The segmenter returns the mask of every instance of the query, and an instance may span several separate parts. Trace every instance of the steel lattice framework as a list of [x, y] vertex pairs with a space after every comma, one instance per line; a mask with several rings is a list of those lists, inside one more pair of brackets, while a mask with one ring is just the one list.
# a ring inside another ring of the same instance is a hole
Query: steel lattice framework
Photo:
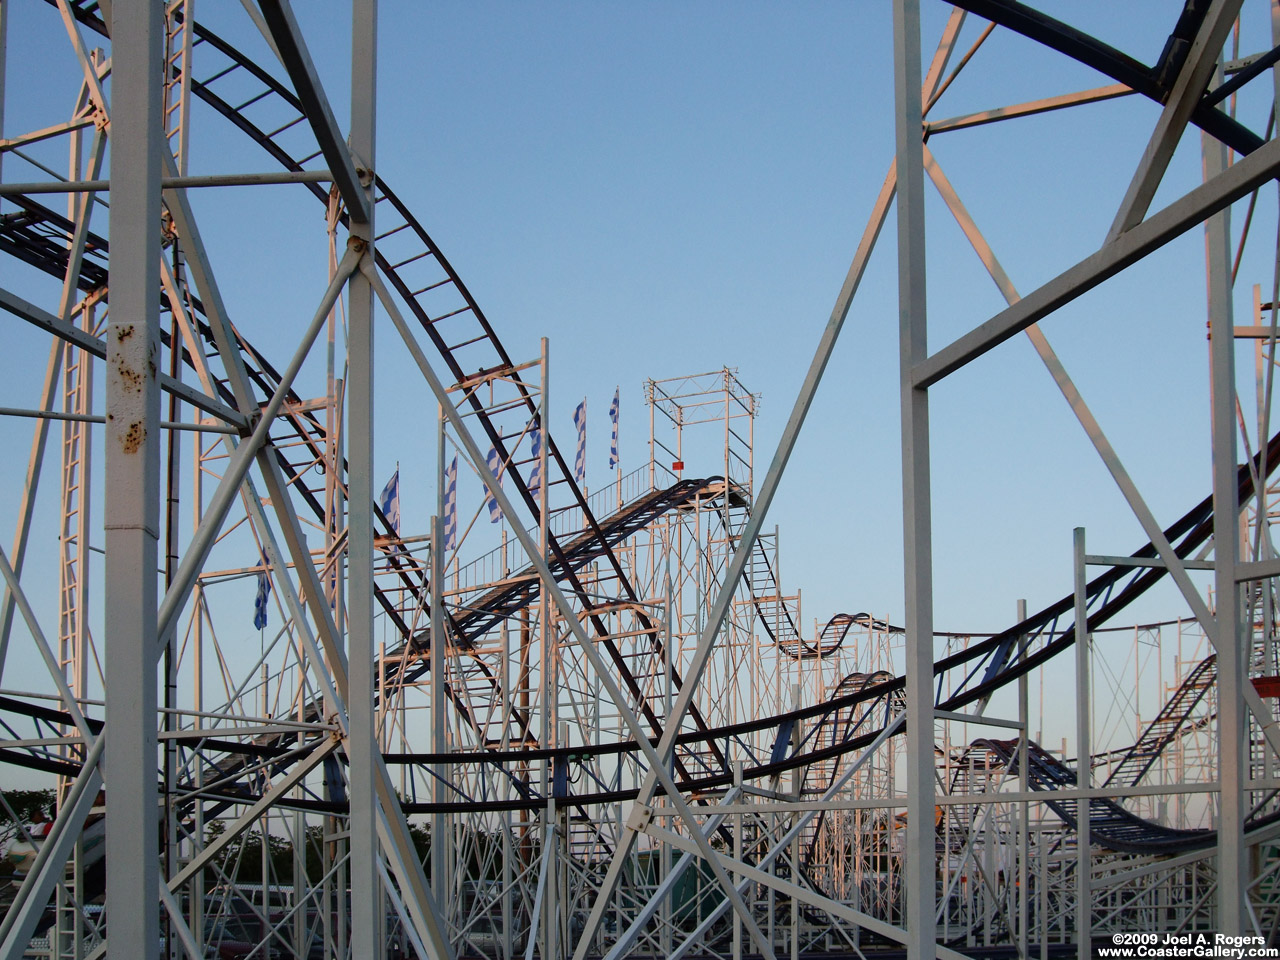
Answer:
[[[648, 382], [649, 462], [590, 494], [548, 428], [551, 350], [515, 357], [426, 229], [376, 171], [376, 2], [353, 0], [349, 129], [341, 128], [288, 0], [245, 0], [245, 20], [275, 55], [257, 61], [201, 23], [195, 0], [0, 0], [0, 79], [31, 70], [8, 26], [15, 4], [38, 6], [61, 25], [82, 78], [72, 111], [35, 130], [8, 130], [0, 95], [0, 308], [48, 351], [40, 396], [0, 414], [33, 430], [12, 545], [0, 550], [0, 782], [56, 784], [56, 817], [37, 836], [4, 799], [13, 873], [2, 896], [0, 957], [589, 957], [964, 956], [1091, 949], [1115, 933], [1280, 936], [1280, 732], [1268, 700], [1278, 685], [1273, 518], [1280, 439], [1270, 409], [1280, 289], [1238, 325], [1234, 289], [1256, 202], [1280, 171], [1273, 110], [1280, 84], [1280, 1], [1187, 0], [1153, 66], [1014, 0], [955, 0], [930, 61], [923, 58], [919, 0], [893, 0], [896, 150], [777, 448], [762, 475], [755, 461], [757, 397], [729, 369]], [[1149, 541], [1127, 557], [1090, 554], [1075, 530], [1075, 583], [1061, 600], [993, 635], [948, 634], [933, 623], [929, 391], [1020, 332], [1026, 334]], [[840, 612], [806, 631], [799, 593], [784, 590], [779, 531], [765, 520], [889, 212], [897, 213], [906, 610], [901, 627], [870, 612]], [[1157, 521], [1039, 323], [1191, 230], [1204, 231], [1210, 328], [1211, 335], [1213, 491], [1168, 526]], [[1151, 100], [1152, 136], [1103, 245], [1020, 295], [932, 150], [939, 135], [1125, 96]], [[315, 310], [268, 325], [228, 307], [230, 285], [191, 201], [195, 191], [237, 188], [308, 193], [324, 216], [327, 277], [290, 295]], [[433, 432], [437, 503], [429, 530], [409, 530], [373, 483], [373, 453], [405, 442], [375, 416], [374, 327], [393, 333]], [[939, 120], [948, 89], [995, 30], [1012, 32], [1106, 77], [1104, 86]], [[930, 188], [959, 228], [1008, 307], [936, 350], [927, 337], [925, 193]], [[1105, 630], [1133, 637], [1133, 689], [1147, 648], [1180, 651], [1155, 711], [1097, 723], [1107, 663], [1092, 639]], [[1033, 739], [1029, 682], [1075, 658], [1075, 755]], [[263, 165], [245, 174], [191, 174], [203, 124], [237, 138]], [[1129, 604], [1166, 579], [1192, 612], [1188, 620], [1116, 628]], [[1167, 175], [1176, 146], [1201, 132], [1204, 180], [1184, 188]], [[489, 501], [469, 517], [455, 501], [459, 472], [483, 482]], [[1254, 373], [1257, 421], [1247, 423], [1237, 381]], [[716, 469], [690, 477], [677, 464], [696, 447]], [[1270, 47], [1240, 54], [1257, 29]], [[1152, 212], [1158, 189], [1176, 198]]]

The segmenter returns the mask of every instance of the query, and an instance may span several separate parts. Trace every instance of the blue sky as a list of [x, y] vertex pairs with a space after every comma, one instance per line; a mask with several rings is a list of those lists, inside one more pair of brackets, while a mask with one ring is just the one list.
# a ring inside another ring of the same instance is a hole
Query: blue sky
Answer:
[[[637, 421], [641, 380], [734, 365], [745, 385], [764, 394], [756, 460], [767, 463], [893, 152], [889, 4], [726, 7], [717, 5], [471, 6], [393, 15], [382, 52], [381, 168], [403, 192], [412, 184], [420, 213], [512, 348], [549, 334], [563, 435], [571, 406], [582, 393], [593, 398], [593, 469], [603, 465], [604, 409], [614, 383], [622, 383], [631, 463], [643, 449]], [[933, 406], [938, 624], [959, 629], [999, 628], [1020, 595], [1034, 606], [1067, 592], [1071, 526], [1088, 526], [1100, 551], [1127, 552], [1141, 542], [1138, 529], [1030, 347], [1020, 338], [937, 389]], [[823, 619], [837, 610], [901, 611], [896, 320], [891, 222], [865, 281], [775, 509], [791, 586], [804, 588], [806, 615]], [[1085, 298], [1044, 327], [1165, 523], [1209, 490], [1202, 239], [1194, 232], [1151, 264]], [[1026, 292], [1097, 248], [1159, 112], [1134, 98], [937, 137], [932, 146], [1019, 289]], [[1100, 85], [1107, 79], [998, 30], [935, 109], [937, 117]], [[929, 197], [931, 343], [937, 347], [1001, 307], [999, 298], [944, 211]], [[1113, 4], [1059, 4], [1061, 13], [1149, 63], [1158, 55], [1179, 4], [1135, 4], [1118, 18]], [[1199, 178], [1198, 137], [1190, 137], [1169, 177], [1179, 191]], [[929, 56], [946, 10], [927, 4], [924, 43]]]
[[[381, 2], [379, 172], [414, 210], [463, 278], [516, 359], [534, 357], [540, 335], [551, 338], [554, 432], [567, 444], [572, 407], [585, 394], [591, 410], [589, 480], [606, 475], [608, 401], [621, 385], [623, 464], [636, 466], [647, 453], [641, 382], [730, 366], [764, 400], [756, 431], [758, 469], [768, 462], [894, 151], [889, 3], [422, 4]], [[1070, 591], [1071, 527], [1084, 525], [1097, 552], [1128, 553], [1145, 539], [1026, 340], [1018, 337], [937, 388], [933, 395], [936, 622], [940, 629], [985, 631], [1006, 627], [1020, 596], [1034, 609]], [[889, 220], [770, 518], [780, 526], [786, 589], [803, 588], [805, 621], [863, 609], [899, 621], [902, 609], [894, 230]], [[1082, 298], [1043, 326], [1163, 525], [1209, 492], [1207, 357], [1202, 233], [1193, 231], [1137, 269]], [[1158, 115], [1157, 105], [1132, 98], [935, 137], [930, 145], [1023, 294], [1088, 254], [1100, 244]], [[287, 350], [293, 317], [307, 317], [324, 284], [323, 223], [315, 200], [278, 189], [199, 194], [195, 201], [232, 309], [259, 343]], [[425, 392], [385, 331], [380, 337], [378, 482], [401, 462], [405, 524], [423, 529], [435, 503], [432, 429]], [[932, 112], [938, 118], [1109, 83], [1108, 79], [998, 30]], [[56, 16], [35, 3], [14, 5], [11, 29], [45, 66], [11, 55], [6, 132], [65, 117], [77, 81]], [[930, 343], [936, 349], [1003, 306], [996, 291], [931, 190], [928, 206]], [[1084, 2], [1042, 5], [1149, 63], [1157, 57], [1181, 4]], [[346, 4], [295, 4], [337, 112], [346, 117]], [[269, 168], [220, 119], [198, 116], [196, 173]], [[4, 406], [31, 406], [43, 360], [39, 338], [18, 330], [0, 365]], [[1238, 321], [1246, 322], [1252, 283], [1271, 284], [1276, 201], [1264, 194], [1237, 290]], [[1156, 207], [1199, 182], [1199, 137], [1181, 146]], [[208, 23], [248, 49], [264, 51], [236, 4], [202, 5]], [[1133, 620], [1175, 616], [1186, 607], [1167, 590], [1135, 610]], [[926, 61], [947, 14], [942, 4], [925, 4]], [[1265, 49], [1266, 16], [1254, 10], [1241, 50]], [[30, 425], [2, 425], [12, 450], [25, 452]], [[16, 502], [17, 466], [4, 472], [5, 502]], [[49, 296], [50, 284], [24, 275], [14, 285]], [[970, 21], [962, 50], [982, 28]]]

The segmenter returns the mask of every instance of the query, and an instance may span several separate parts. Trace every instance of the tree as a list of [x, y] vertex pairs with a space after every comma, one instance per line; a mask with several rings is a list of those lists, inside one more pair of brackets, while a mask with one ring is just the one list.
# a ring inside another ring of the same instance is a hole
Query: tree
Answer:
[[[4, 799], [23, 823], [31, 821], [37, 811], [42, 811], [46, 817], [53, 820], [56, 798], [54, 789], [44, 789], [40, 790], [4, 790]], [[5, 825], [13, 822], [8, 809], [0, 804], [0, 825]]]

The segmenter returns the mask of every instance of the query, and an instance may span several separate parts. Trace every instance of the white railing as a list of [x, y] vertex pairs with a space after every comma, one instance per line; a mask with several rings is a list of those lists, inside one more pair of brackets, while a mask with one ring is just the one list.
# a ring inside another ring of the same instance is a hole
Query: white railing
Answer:
[[[645, 464], [589, 495], [586, 502], [598, 522], [616, 513], [647, 495], [654, 489], [650, 482], [649, 464]], [[551, 532], [558, 537], [576, 533], [584, 529], [586, 525], [582, 510], [575, 506], [554, 514], [551, 521]]]
[[[504, 545], [500, 544], [450, 572], [447, 578], [447, 589], [451, 592], [474, 590], [500, 580], [528, 565], [518, 541], [513, 538]], [[619, 511], [619, 502], [624, 508], [646, 496], [654, 489], [650, 481], [650, 465], [646, 463], [589, 495], [588, 504], [597, 522]], [[581, 507], [573, 507], [553, 514], [550, 524], [551, 532], [558, 537], [575, 534], [584, 529], [585, 521]], [[654, 475], [657, 483], [664, 486], [676, 479], [670, 471], [661, 467]], [[536, 541], [538, 529], [530, 528], [529, 533]]]

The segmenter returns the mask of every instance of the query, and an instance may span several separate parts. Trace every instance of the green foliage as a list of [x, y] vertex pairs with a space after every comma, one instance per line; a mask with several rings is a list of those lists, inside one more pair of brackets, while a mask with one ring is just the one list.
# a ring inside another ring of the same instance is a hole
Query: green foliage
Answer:
[[[56, 796], [54, 789], [44, 789], [42, 790], [12, 790], [4, 791], [4, 797], [8, 804], [22, 821], [29, 822], [38, 810], [42, 810], [48, 819], [53, 819]], [[0, 825], [11, 823], [12, 819], [4, 806], [0, 804]]]
[[[215, 859], [217, 868], [206, 869], [206, 882], [217, 883], [225, 879], [245, 883], [262, 883], [263, 839], [260, 830], [247, 833], [229, 844]], [[267, 848], [268, 884], [292, 883], [295, 866], [294, 844], [285, 836], [272, 833], [267, 836]], [[318, 882], [325, 874], [324, 828], [316, 824], [306, 828], [303, 840], [303, 856], [308, 882]], [[428, 830], [423, 826], [410, 823], [409, 832], [420, 861], [425, 863], [429, 857], [430, 841]], [[206, 843], [213, 843], [226, 831], [226, 821], [215, 820], [206, 828]], [[330, 851], [330, 863], [337, 852]]]
[[[213, 884], [225, 882], [244, 883], [291, 884], [294, 876], [295, 854], [293, 842], [283, 834], [269, 833], [265, 838], [267, 877], [263, 879], [264, 839], [260, 830], [251, 830], [227, 845], [214, 859], [214, 865], [206, 869], [206, 883]], [[473, 882], [497, 882], [501, 879], [503, 846], [501, 833], [474, 830], [464, 825], [454, 835], [455, 853], [467, 880]], [[324, 828], [316, 824], [305, 829], [302, 860], [308, 882], [318, 882], [325, 873]], [[431, 837], [427, 825], [410, 821], [408, 829], [418, 861], [430, 872]], [[225, 833], [227, 821], [214, 820], [206, 828], [206, 843], [214, 843]], [[523, 856], [536, 858], [538, 854], [537, 838], [531, 836]], [[329, 863], [344, 851], [330, 850]]]
[[[215, 859], [218, 869], [209, 868], [206, 872], [206, 880], [216, 883], [224, 876], [236, 882], [251, 883], [273, 883], [280, 882], [279, 878], [291, 878], [293, 874], [293, 845], [285, 838], [269, 833], [266, 838], [266, 864], [268, 876], [264, 879], [263, 874], [264, 859], [263, 836], [260, 831], [252, 831], [241, 836], [227, 846]], [[226, 828], [224, 821], [215, 821], [207, 829], [207, 840], [211, 842], [221, 836]]]
[[407, 827], [420, 863], [426, 863], [429, 857], [431, 846], [429, 830], [426, 826], [416, 823], [410, 822]]

